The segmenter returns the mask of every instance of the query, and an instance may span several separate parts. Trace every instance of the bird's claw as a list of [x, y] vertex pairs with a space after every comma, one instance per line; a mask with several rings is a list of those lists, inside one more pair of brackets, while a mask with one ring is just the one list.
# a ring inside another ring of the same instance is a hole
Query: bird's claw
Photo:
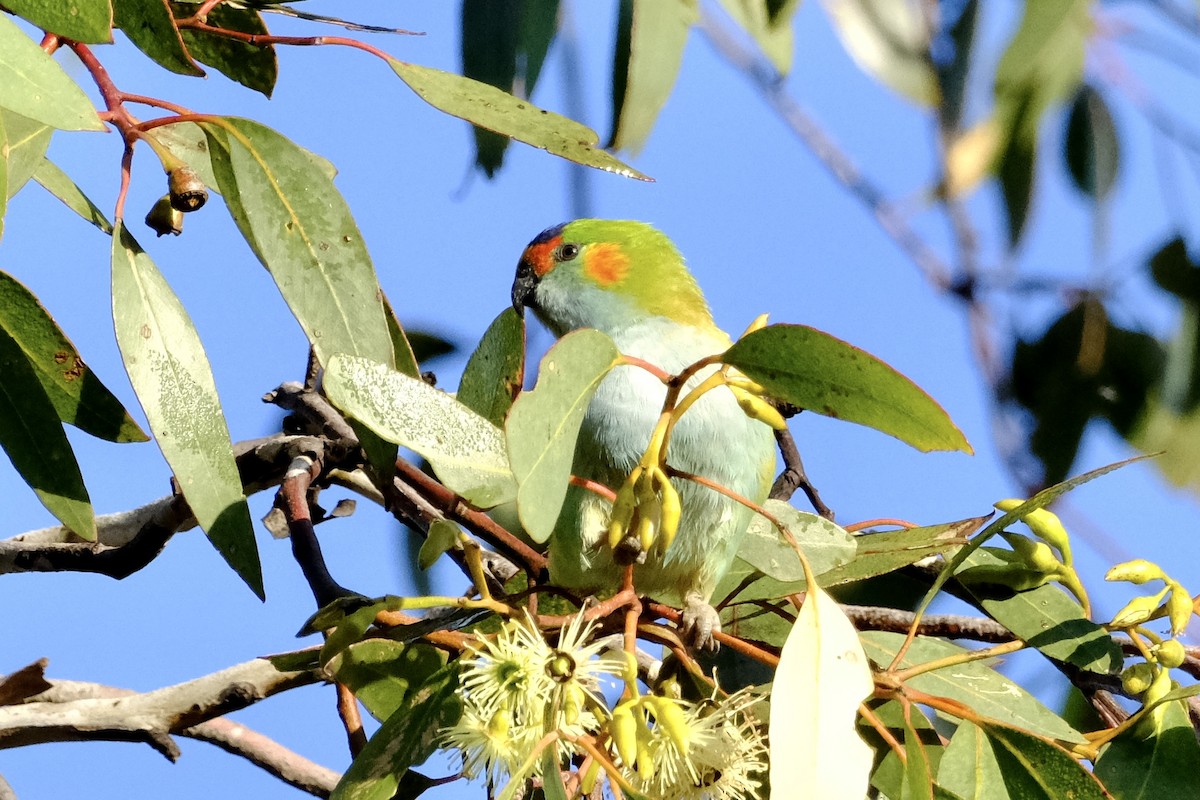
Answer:
[[689, 593], [684, 599], [680, 628], [683, 638], [692, 648], [709, 652], [716, 652], [720, 647], [714, 635], [722, 630], [718, 613], [714, 607], [708, 603], [706, 599], [695, 593]]

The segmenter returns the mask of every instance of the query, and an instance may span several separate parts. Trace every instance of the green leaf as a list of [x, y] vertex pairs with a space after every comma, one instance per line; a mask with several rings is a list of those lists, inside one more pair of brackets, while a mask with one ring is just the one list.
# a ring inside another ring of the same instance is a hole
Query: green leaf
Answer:
[[860, 737], [855, 724], [859, 706], [875, 688], [869, 666], [856, 630], [835, 601], [816, 585], [807, 594], [781, 652], [771, 692], [769, 729], [771, 800], [790, 798], [856, 798], [866, 796], [873, 753]]
[[191, 76], [205, 76], [204, 71], [197, 65], [184, 45], [181, 33], [177, 26], [168, 0], [114, 0], [114, 22], [129, 38], [137, 48], [162, 67], [174, 73]]
[[9, 176], [8, 154], [9, 146], [3, 118], [0, 116], [0, 238], [3, 234], [5, 217], [7, 208], [7, 202], [10, 195], [8, 190]]
[[114, 442], [139, 442], [149, 440], [117, 399], [95, 376], [85, 364], [74, 346], [33, 294], [12, 276], [0, 270], [0, 326], [23, 352], [60, 419], [94, 436]]
[[1082, 73], [1086, 38], [1092, 27], [1089, 10], [1091, 0], [1061, 0], [1048, 3], [1027, 2], [1019, 28], [1009, 44], [997, 68], [994, 81], [995, 117], [1002, 142], [997, 167], [1006, 203], [1010, 246], [1015, 246], [1023, 232], [1032, 191], [1040, 122], [1048, 107], [1069, 95], [1079, 83]]
[[1151, 275], [1159, 287], [1181, 299], [1200, 303], [1200, 267], [1190, 258], [1184, 238], [1178, 234], [1165, 243], [1150, 257], [1149, 264]]
[[570, 800], [561, 773], [561, 767], [556, 756], [556, 749], [553, 744], [544, 750], [541, 759], [543, 782], [543, 793], [546, 800]]
[[261, 599], [264, 595], [260, 563], [252, 525], [208, 358], [187, 312], [152, 261], [119, 221], [112, 240], [112, 300], [117, 341], [130, 379], [156, 439], [198, 523], [227, 562]]
[[[1112, 674], [1120, 670], [1123, 660], [1120, 648], [1105, 630], [1085, 616], [1082, 607], [1058, 586], [1049, 584], [1025, 591], [1015, 592], [1000, 592], [999, 596], [989, 595], [983, 586], [965, 582], [966, 589], [979, 600], [987, 613], [1017, 636], [1049, 657], [1095, 673]], [[986, 547], [973, 552], [964, 563], [964, 568], [1004, 563]]]
[[[462, 72], [465, 77], [493, 86], [505, 92], [513, 92], [517, 71], [517, 59], [523, 2], [519, 0], [463, 0], [461, 11], [461, 56]], [[490, 179], [502, 163], [509, 139], [476, 125], [473, 129], [476, 146], [476, 163]]]
[[[783, 501], [768, 499], [763, 508], [786, 527], [807, 558], [815, 575], [820, 575], [835, 567], [848, 564], [855, 556], [856, 539], [838, 525], [815, 514], [800, 511]], [[792, 546], [766, 517], [755, 513], [738, 550], [738, 557], [772, 579], [783, 582], [803, 581], [804, 575], [799, 558]]]
[[740, 339], [723, 355], [722, 362], [736, 367], [764, 386], [771, 396], [813, 412], [866, 425], [893, 436], [920, 450], [959, 450], [972, 453], [971, 446], [943, 409], [921, 389], [891, 367], [867, 353], [823, 332], [806, 326], [777, 324], [765, 327]]
[[[946, 32], [946, 38], [953, 47], [952, 58], [941, 60], [935, 64], [941, 100], [939, 117], [943, 125], [951, 131], [957, 131], [961, 127], [968, 77], [979, 15], [979, 0], [967, 0]], [[948, 9], [939, 9], [942, 14], [954, 13]]]
[[[212, 67], [237, 82], [270, 98], [277, 80], [278, 62], [272, 45], [252, 45], [245, 42], [202, 31], [184, 28], [181, 32], [186, 50], [197, 60]], [[260, 35], [269, 33], [259, 13], [251, 9], [237, 8], [227, 2], [209, 10], [208, 23], [213, 26], [244, 33]], [[176, 19], [194, 14], [195, 4], [175, 3], [174, 11]]]
[[1134, 729], [1119, 735], [1101, 753], [1095, 765], [1095, 775], [1115, 797], [1121, 800], [1155, 800], [1160, 797], [1175, 800], [1197, 800], [1200, 796], [1200, 783], [1196, 782], [1195, 765], [1200, 762], [1200, 750], [1184, 704], [1172, 701], [1156, 720], [1152, 736]]
[[325, 365], [324, 388], [333, 403], [386, 440], [411, 449], [427, 459], [440, 480], [449, 488], [474, 505], [487, 508], [516, 498], [517, 489], [509, 463], [502, 431], [443, 392], [418, 379], [411, 378], [380, 364], [359, 357], [336, 355]]
[[590, 128], [560, 115], [544, 110], [493, 87], [461, 76], [418, 65], [390, 59], [389, 64], [399, 77], [424, 100], [443, 112], [541, 149], [568, 160], [641, 180], [652, 180], [596, 146], [599, 137]]
[[260, 261], [268, 269], [324, 366], [335, 352], [356, 355], [385, 364], [393, 363], [392, 346], [376, 275], [361, 234], [342, 195], [306, 151], [278, 133], [252, 120], [225, 118], [204, 124], [217, 180], [233, 218]]
[[583, 329], [566, 334], [547, 353], [540, 364], [536, 389], [521, 394], [513, 404], [505, 428], [510, 462], [519, 488], [517, 497], [520, 520], [528, 535], [538, 542], [546, 541], [553, 530], [568, 489], [578, 433], [589, 404], [601, 381], [621, 361], [621, 355], [607, 335], [592, 329]]
[[[42, 163], [53, 132], [52, 128], [0, 107], [0, 124], [7, 139], [7, 197], [11, 199], [32, 178]], [[4, 202], [0, 198], [0, 206]]]
[[989, 740], [977, 726], [964, 720], [958, 727], [944, 753], [938, 768], [937, 782], [940, 787], [972, 800], [1019, 800], [1020, 796], [1011, 794], [1005, 784], [1004, 777]]
[[109, 0], [5, 0], [5, 8], [44, 30], [78, 42], [91, 43], [111, 43], [112, 11]]
[[1111, 800], [1111, 796], [1095, 777], [1064, 749], [1028, 731], [987, 722], [980, 727], [990, 743], [1006, 787], [1012, 797], [1024, 800], [1063, 800]]
[[402, 777], [409, 768], [424, 761], [436, 748], [436, 738], [441, 730], [456, 723], [462, 712], [462, 703], [458, 695], [458, 663], [452, 663], [444, 667], [406, 696], [402, 704], [379, 728], [339, 781], [329, 800], [391, 800], [400, 784]]
[[825, 0], [824, 6], [844, 47], [859, 67], [885, 85], [923, 106], [933, 106], [940, 102], [938, 81], [930, 53], [930, 31], [919, 2], [912, 0]]
[[1129, 435], [1143, 415], [1149, 397], [1162, 372], [1163, 359], [1162, 346], [1151, 335], [1118, 327], [1112, 323], [1103, 305], [1097, 300], [1083, 300], [1052, 323], [1040, 339], [1032, 342], [1019, 341], [1014, 351], [1010, 382], [1014, 399], [1031, 412], [1035, 423], [1029, 446], [1044, 468], [1043, 482], [1054, 483], [1066, 477], [1073, 463], [1086, 425], [1095, 416], [1107, 418], [1120, 435]]
[[4, 329], [0, 327], [0, 422], [0, 443], [17, 471], [51, 513], [76, 534], [90, 542], [96, 539], [94, 515], [78, 464], [53, 406], [37, 374], [19, 345]]
[[[1085, 741], [1083, 736], [1021, 687], [979, 661], [972, 661], [917, 675], [907, 679], [905, 683], [924, 693], [956, 700], [986, 718], [1025, 729], [1034, 733], [1067, 742], [1080, 743]], [[901, 669], [954, 656], [960, 656], [970, 651], [944, 640], [920, 637], [913, 641], [900, 665]], [[863, 644], [870, 659], [881, 667], [889, 666], [905, 637], [900, 634], [878, 631], [861, 633]]]
[[111, 234], [113, 229], [103, 212], [87, 197], [73, 180], [56, 165], [44, 158], [34, 175], [35, 181], [72, 210], [105, 233]]
[[699, 13], [697, 0], [633, 0], [628, 18], [623, 11], [619, 24], [629, 26], [628, 33], [618, 33], [619, 41], [628, 41], [628, 54], [619, 53], [614, 63], [613, 94], [613, 131], [608, 147], [636, 153], [641, 150], [672, 90], [678, 75], [691, 26], [697, 21]]
[[523, 73], [518, 73], [524, 84], [523, 91], [519, 93], [525, 97], [531, 97], [538, 79], [547, 53], [557, 31], [560, 0], [521, 0], [522, 11], [519, 38], [518, 52], [523, 58]]
[[511, 308], [505, 308], [489, 326], [466, 365], [456, 397], [458, 401], [498, 426], [502, 426], [515, 398], [523, 387], [524, 371], [525, 329], [524, 318]]
[[420, 377], [419, 359], [409, 336], [404, 330], [387, 297], [381, 293], [388, 330], [394, 356], [394, 367], [403, 374], [416, 378]]
[[419, 551], [417, 562], [421, 570], [427, 570], [444, 554], [459, 545], [461, 533], [461, 529], [455, 522], [442, 518], [437, 518], [431, 524]]
[[902, 787], [900, 796], [906, 800], [934, 800], [935, 796], [934, 778], [935, 766], [931, 761], [930, 755], [912, 722], [911, 715], [915, 713], [918, 718], [923, 719], [919, 711], [914, 711], [911, 704], [906, 706], [907, 714], [903, 715], [904, 747], [906, 756]]
[[822, 577], [822, 585], [829, 586], [863, 580], [888, 573], [935, 555], [942, 555], [965, 544], [970, 536], [985, 523], [988, 517], [977, 517], [950, 523], [860, 535], [856, 536], [857, 549], [854, 561], [830, 571]]
[[8, 16], [0, 14], [0, 107], [53, 127], [66, 130], [105, 130], [104, 126], [91, 102], [80, 88], [53, 59], [25, 34]]
[[457, 349], [456, 345], [443, 337], [426, 331], [416, 330], [410, 330], [405, 332], [406, 337], [415, 362], [423, 363], [429, 360], [454, 353]]
[[350, 688], [373, 716], [380, 721], [386, 720], [402, 705], [415, 688], [425, 683], [445, 664], [445, 656], [429, 644], [421, 642], [406, 644], [383, 639], [371, 639], [352, 644], [330, 662], [330, 669], [338, 682]]
[[800, 4], [799, 0], [786, 0], [772, 3], [768, 0], [720, 0], [721, 5], [734, 21], [747, 31], [758, 44], [764, 55], [781, 75], [790, 73], [794, 52], [794, 37], [792, 19]]
[[1064, 157], [1070, 174], [1077, 188], [1093, 200], [1102, 200], [1109, 195], [1118, 175], [1120, 152], [1118, 136], [1111, 114], [1102, 95], [1090, 85], [1085, 84], [1080, 86], [1071, 107], [1064, 145]]

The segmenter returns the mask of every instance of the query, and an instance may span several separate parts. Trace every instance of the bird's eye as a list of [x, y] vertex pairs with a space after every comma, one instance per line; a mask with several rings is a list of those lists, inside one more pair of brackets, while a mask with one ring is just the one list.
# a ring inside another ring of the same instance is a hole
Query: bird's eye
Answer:
[[561, 262], [572, 260], [578, 256], [580, 251], [579, 245], [572, 243], [563, 243], [557, 249], [555, 253], [556, 260]]

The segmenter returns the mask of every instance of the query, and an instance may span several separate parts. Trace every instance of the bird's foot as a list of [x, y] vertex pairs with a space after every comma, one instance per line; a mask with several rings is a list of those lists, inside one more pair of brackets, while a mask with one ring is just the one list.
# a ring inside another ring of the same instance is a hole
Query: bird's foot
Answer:
[[718, 612], [704, 597], [694, 592], [689, 592], [684, 599], [680, 629], [684, 639], [693, 649], [716, 653], [720, 646], [713, 635], [722, 631]]

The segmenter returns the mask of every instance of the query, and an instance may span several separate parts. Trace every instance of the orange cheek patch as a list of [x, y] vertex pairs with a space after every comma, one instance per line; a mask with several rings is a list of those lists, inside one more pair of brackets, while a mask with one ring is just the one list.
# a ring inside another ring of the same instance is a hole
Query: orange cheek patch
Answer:
[[618, 244], [610, 243], [591, 244], [585, 251], [585, 273], [601, 286], [608, 286], [623, 280], [629, 271], [629, 258]]
[[532, 265], [535, 273], [539, 277], [543, 276], [551, 270], [554, 265], [553, 252], [562, 240], [560, 235], [545, 242], [530, 245], [523, 253], [522, 259]]

